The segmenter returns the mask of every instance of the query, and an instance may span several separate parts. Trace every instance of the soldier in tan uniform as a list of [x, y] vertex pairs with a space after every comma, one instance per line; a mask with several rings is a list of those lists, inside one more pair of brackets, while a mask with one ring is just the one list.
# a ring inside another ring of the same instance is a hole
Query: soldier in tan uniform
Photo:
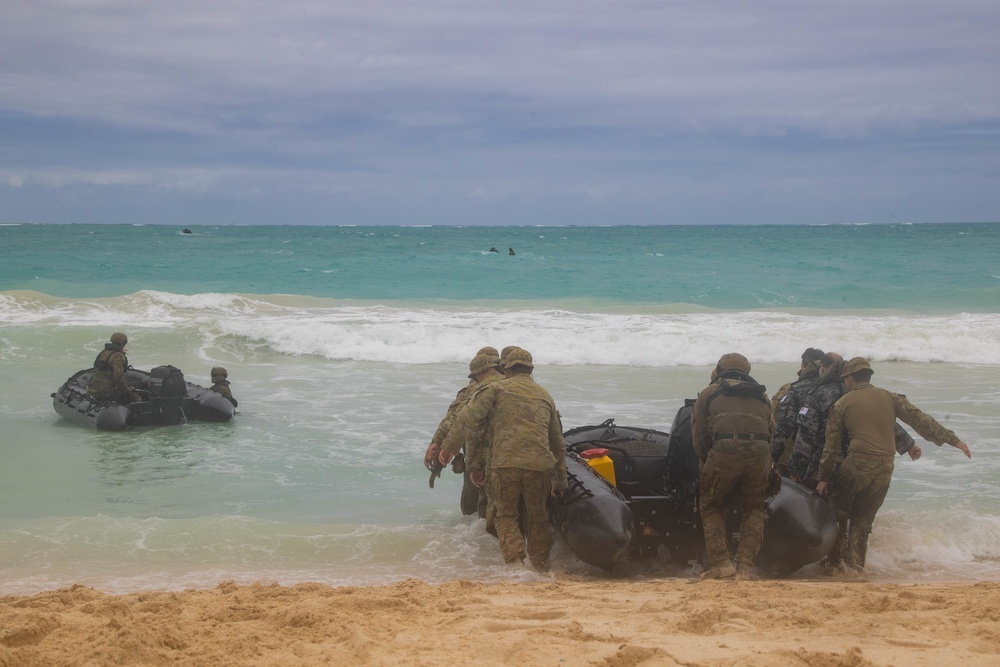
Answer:
[[[834, 404], [827, 422], [825, 442], [819, 470], [819, 481], [815, 490], [822, 495], [833, 481], [830, 501], [835, 511], [840, 529], [836, 543], [827, 560], [828, 567], [835, 571], [844, 566], [857, 570], [864, 569], [868, 540], [873, 521], [887, 494], [894, 467], [894, 457], [897, 452], [894, 431], [897, 418], [912, 427], [923, 437], [939, 445], [947, 442], [971, 458], [969, 447], [951, 431], [917, 408], [904, 396], [870, 385], [873, 372], [868, 360], [857, 356], [845, 364], [842, 375], [847, 392]], [[844, 433], [850, 437], [847, 455], [838, 468], [837, 461]]]
[[[503, 377], [498, 371], [499, 358], [496, 349], [492, 347], [485, 347], [480, 349], [470, 363], [469, 383], [458, 392], [440, 423], [425, 453], [424, 466], [432, 470], [432, 464], [439, 458], [440, 446], [450, 431], [458, 414], [469, 402], [477, 389], [484, 383], [488, 383]], [[460, 502], [460, 507], [463, 514], [468, 515], [478, 512], [480, 516], [485, 516], [486, 504], [485, 498], [478, 487], [472, 483], [467, 466], [455, 466], [454, 471], [463, 474], [463, 487]], [[455, 453], [466, 447], [464, 441]]]
[[[707, 552], [712, 565], [701, 578], [755, 577], [755, 563], [762, 541], [767, 516], [765, 507], [771, 470], [771, 442], [773, 431], [773, 418], [766, 390], [749, 375], [750, 363], [742, 354], [730, 353], [721, 357], [714, 370], [711, 384], [699, 393], [692, 411], [692, 443], [701, 463], [699, 504]], [[738, 487], [740, 491], [742, 514], [739, 545], [736, 552], [736, 566], [732, 562], [726, 536], [723, 503], [730, 490]]]
[[222, 367], [213, 367], [211, 370], [211, 379], [213, 384], [210, 388], [212, 391], [220, 394], [228, 400], [234, 407], [238, 407], [238, 401], [233, 397], [228, 379], [228, 372], [226, 368]]
[[124, 405], [130, 402], [138, 402], [140, 398], [124, 379], [129, 366], [125, 351], [128, 339], [124, 333], [116, 332], [110, 337], [110, 342], [105, 344], [105, 348], [96, 357], [94, 363], [94, 371], [87, 389], [89, 394], [98, 400], [111, 400]]
[[[558, 496], [567, 488], [566, 452], [560, 420], [554, 401], [548, 392], [532, 380], [533, 360], [528, 351], [518, 348], [509, 352], [505, 367], [506, 379], [482, 388], [461, 412], [442, 446], [440, 462], [446, 464], [461, 443], [484, 426], [489, 450], [486, 457], [490, 468], [487, 493], [495, 510], [495, 524], [503, 557], [506, 563], [523, 562], [526, 554], [538, 571], [548, 570], [552, 538], [547, 511], [549, 495]], [[518, 523], [518, 502], [524, 499], [526, 546]], [[471, 472], [474, 481], [483, 481], [484, 471], [478, 468]]]

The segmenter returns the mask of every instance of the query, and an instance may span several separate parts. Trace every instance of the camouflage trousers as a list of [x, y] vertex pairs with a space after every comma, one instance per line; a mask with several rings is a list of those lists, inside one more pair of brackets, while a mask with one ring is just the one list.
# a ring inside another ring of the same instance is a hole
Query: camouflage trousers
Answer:
[[846, 565], [861, 569], [865, 565], [868, 541], [874, 519], [887, 494], [894, 468], [893, 457], [870, 458], [849, 454], [837, 470], [830, 498], [838, 523], [838, 536], [834, 546], [827, 558], [827, 562], [832, 566]]
[[[551, 490], [551, 473], [547, 471], [538, 471], [515, 468], [499, 468], [491, 470], [488, 483], [488, 495], [494, 514], [494, 522], [504, 562], [511, 563], [525, 558], [525, 536], [527, 540], [527, 555], [536, 569], [543, 570], [548, 568], [549, 553], [552, 545], [552, 535], [548, 520], [547, 503]], [[523, 498], [524, 536], [519, 525], [519, 503]]]
[[736, 563], [753, 566], [761, 546], [767, 515], [765, 507], [771, 470], [771, 448], [768, 442], [745, 442], [722, 441], [715, 443], [701, 469], [699, 506], [708, 556], [713, 566], [730, 562], [730, 552], [726, 536], [726, 529], [723, 508], [726, 497], [734, 488], [738, 488], [742, 513], [739, 544], [736, 554]]

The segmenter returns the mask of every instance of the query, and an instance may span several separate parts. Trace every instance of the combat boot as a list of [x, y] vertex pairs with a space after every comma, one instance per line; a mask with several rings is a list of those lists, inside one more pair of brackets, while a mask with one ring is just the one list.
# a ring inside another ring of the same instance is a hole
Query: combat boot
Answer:
[[747, 563], [737, 562], [736, 569], [736, 578], [745, 581], [753, 581], [761, 579], [756, 569], [754, 566]]
[[717, 579], [726, 579], [734, 577], [737, 573], [735, 566], [730, 561], [724, 561], [714, 565], [700, 576], [700, 580]]

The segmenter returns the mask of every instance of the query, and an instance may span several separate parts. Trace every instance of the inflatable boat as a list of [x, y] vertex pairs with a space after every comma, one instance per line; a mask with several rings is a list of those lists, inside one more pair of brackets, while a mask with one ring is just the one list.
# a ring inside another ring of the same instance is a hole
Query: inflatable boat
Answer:
[[235, 412], [234, 407], [227, 398], [207, 388], [185, 381], [180, 370], [172, 366], [159, 366], [148, 372], [131, 368], [126, 372], [125, 381], [142, 400], [124, 405], [108, 400], [97, 400], [86, 391], [94, 369], [83, 369], [72, 376], [52, 395], [54, 410], [62, 416], [80, 424], [101, 430], [120, 431], [132, 426], [153, 425], [173, 425], [188, 421], [225, 422], [232, 419]]
[[[676, 415], [669, 433], [649, 429], [617, 426], [611, 418], [598, 426], [585, 426], [566, 431], [568, 488], [561, 498], [550, 503], [550, 521], [579, 559], [610, 572], [629, 560], [660, 556], [666, 550], [672, 562], [684, 564], [703, 563], [704, 541], [698, 508], [698, 460], [691, 443], [690, 416], [694, 401], [689, 399]], [[784, 577], [827, 556], [837, 536], [836, 519], [830, 506], [810, 489], [783, 477], [780, 491], [766, 501], [768, 520], [757, 566], [761, 573], [773, 577]], [[740, 509], [732, 506], [725, 514], [732, 550], [738, 545]]]

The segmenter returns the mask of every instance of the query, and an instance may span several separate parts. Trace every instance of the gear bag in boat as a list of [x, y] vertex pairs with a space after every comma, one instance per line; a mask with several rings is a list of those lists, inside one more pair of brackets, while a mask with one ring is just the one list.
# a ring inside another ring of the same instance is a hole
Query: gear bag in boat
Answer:
[[162, 423], [168, 425], [175, 425], [186, 421], [182, 403], [187, 396], [187, 384], [181, 370], [170, 365], [154, 367], [150, 372], [149, 389], [154, 401], [162, 416]]

